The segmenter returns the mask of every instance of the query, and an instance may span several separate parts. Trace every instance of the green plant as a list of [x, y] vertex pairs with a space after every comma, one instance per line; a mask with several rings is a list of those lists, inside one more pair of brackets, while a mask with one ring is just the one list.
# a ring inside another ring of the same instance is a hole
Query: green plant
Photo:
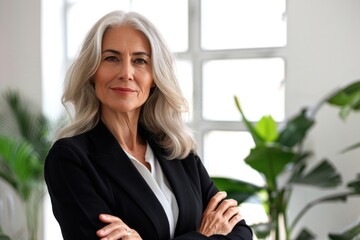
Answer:
[[9, 91], [4, 94], [4, 106], [10, 112], [0, 116], [0, 178], [6, 182], [15, 190], [19, 197], [24, 203], [26, 211], [25, 213], [29, 239], [34, 240], [38, 240], [38, 218], [39, 210], [45, 191], [45, 185], [43, 175], [43, 168], [45, 157], [51, 145], [49, 140], [50, 130], [50, 121], [40, 112], [32, 108], [21, 98], [19, 93], [14, 91]]
[[2, 229], [0, 226], [0, 240], [10, 240], [10, 238], [5, 234], [4, 234]]
[[[360, 110], [360, 81], [356, 81], [331, 93], [311, 108], [303, 108], [299, 114], [288, 120], [282, 127], [278, 126], [271, 116], [265, 116], [255, 124], [250, 123], [247, 119], [236, 96], [235, 102], [243, 121], [255, 142], [255, 146], [244, 161], [264, 177], [265, 186], [257, 186], [250, 183], [228, 178], [212, 177], [215, 183], [219, 189], [227, 191], [229, 196], [237, 199], [239, 203], [246, 201], [250, 197], [256, 197], [262, 204], [270, 222], [252, 226], [258, 237], [263, 238], [270, 236], [274, 239], [279, 240], [283, 234], [286, 240], [293, 239], [293, 230], [303, 215], [314, 206], [320, 203], [336, 201], [345, 201], [350, 196], [360, 194], [360, 177], [349, 183], [346, 191], [317, 199], [307, 204], [290, 224], [287, 216], [289, 203], [294, 186], [299, 184], [322, 188], [333, 188], [339, 186], [342, 182], [340, 173], [335, 168], [327, 159], [323, 159], [315, 166], [309, 169], [307, 161], [312, 152], [304, 149], [303, 144], [308, 132], [315, 125], [315, 114], [323, 104], [331, 104], [340, 107], [340, 117], [345, 118], [351, 111]], [[360, 224], [341, 234], [329, 234], [330, 239], [351, 239], [345, 236], [360, 234]], [[314, 234], [305, 228], [295, 239], [314, 239]], [[280, 184], [280, 178], [289, 175], [284, 184]]]

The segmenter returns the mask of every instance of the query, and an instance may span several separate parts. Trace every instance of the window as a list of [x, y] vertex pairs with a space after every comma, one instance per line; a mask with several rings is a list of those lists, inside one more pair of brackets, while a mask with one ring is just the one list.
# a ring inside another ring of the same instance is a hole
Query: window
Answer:
[[[68, 0], [66, 7], [66, 36], [67, 36], [66, 40], [68, 45], [67, 54], [69, 61], [74, 57], [87, 32], [91, 27], [100, 17], [109, 12], [114, 10], [135, 11], [139, 12], [148, 18], [159, 28], [170, 47], [173, 51], [178, 52], [186, 51], [188, 48], [188, 5], [186, 0], [130, 0], [107, 0], [106, 2], [99, 0]], [[175, 35], [173, 29], [177, 29]]]
[[257, 121], [265, 114], [272, 115], [274, 119], [280, 121], [284, 119], [284, 88], [283, 84], [284, 74], [284, 61], [280, 58], [254, 58], [250, 59], [232, 59], [210, 60], [203, 63], [203, 87], [202, 92], [203, 96], [202, 103], [203, 113], [202, 118], [205, 120], [228, 121], [235, 121], [239, 120], [239, 113], [235, 107], [234, 100], [234, 96], [237, 96], [248, 119], [252, 121]]
[[[284, 50], [286, 46], [286, 0], [130, 0], [67, 0], [65, 7], [65, 42], [67, 63], [71, 62], [77, 52], [86, 32], [99, 17], [112, 10], [118, 9], [138, 11], [150, 19], [162, 32], [170, 47], [176, 54], [177, 58], [179, 81], [191, 108], [188, 124], [195, 130], [198, 143], [198, 152], [211, 176], [221, 176], [237, 178], [258, 184], [262, 184], [262, 178], [243, 162], [254, 143], [241, 120], [234, 103], [234, 95], [238, 96], [246, 114], [251, 121], [257, 121], [263, 115], [271, 114], [277, 122], [284, 121], [285, 69]], [[255, 222], [260, 219], [251, 219]]]
[[201, 0], [201, 45], [203, 49], [213, 50], [224, 49], [268, 48], [271, 47], [282, 47], [286, 45], [286, 26], [283, 18], [285, 11], [285, 1], [271, 0], [214, 0], [210, 1], [206, 0]]

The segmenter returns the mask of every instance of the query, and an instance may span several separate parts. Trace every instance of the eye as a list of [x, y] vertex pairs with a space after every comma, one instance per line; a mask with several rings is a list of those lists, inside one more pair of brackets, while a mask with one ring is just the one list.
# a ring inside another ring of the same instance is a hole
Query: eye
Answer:
[[104, 58], [104, 61], [115, 62], [119, 61], [117, 57], [113, 56], [108, 56]]
[[141, 64], [147, 64], [148, 63], [146, 59], [140, 58], [138, 58], [134, 60], [134, 63]]

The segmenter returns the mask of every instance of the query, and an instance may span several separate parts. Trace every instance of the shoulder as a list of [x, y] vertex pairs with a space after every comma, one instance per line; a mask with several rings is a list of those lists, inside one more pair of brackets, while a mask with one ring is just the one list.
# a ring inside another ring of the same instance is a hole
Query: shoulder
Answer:
[[[206, 181], [210, 180], [209, 174], [208, 173], [202, 161], [199, 156], [196, 153], [192, 152], [185, 158], [177, 161], [179, 161], [180, 162], [189, 178], [193, 180], [194, 181], [200, 180], [202, 181]], [[171, 161], [173, 160], [168, 160]]]
[[66, 152], [70, 151], [76, 153], [90, 153], [103, 150], [105, 148], [107, 151], [107, 147], [114, 145], [114, 140], [111, 134], [103, 124], [100, 121], [94, 128], [88, 131], [74, 136], [62, 138], [57, 140], [52, 146], [48, 154], [59, 151], [66, 151]]
[[190, 152], [185, 159], [178, 160], [181, 161], [183, 165], [188, 166], [194, 168], [204, 167], [202, 161], [199, 156], [195, 153], [194, 152]]
[[58, 139], [52, 146], [49, 151], [45, 160], [45, 170], [52, 168], [58, 168], [71, 162], [73, 164], [80, 164], [86, 156], [91, 148], [89, 139], [86, 136], [86, 134], [80, 134], [80, 135]]
[[50, 155], [52, 152], [61, 151], [65, 151], [82, 152], [86, 151], [91, 148], [91, 141], [87, 135], [89, 135], [87, 133], [83, 133], [75, 136], [58, 139], [52, 146], [49, 152]]
[[179, 160], [181, 163], [186, 173], [188, 179], [196, 189], [198, 189], [202, 196], [202, 198], [206, 204], [218, 191], [208, 172], [199, 156], [195, 153], [190, 153], [185, 159]]

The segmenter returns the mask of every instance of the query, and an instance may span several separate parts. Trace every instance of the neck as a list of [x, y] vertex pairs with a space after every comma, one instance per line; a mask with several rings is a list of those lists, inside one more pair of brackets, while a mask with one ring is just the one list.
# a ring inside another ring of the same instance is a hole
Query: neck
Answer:
[[146, 162], [145, 158], [146, 148], [147, 148], [146, 141], [142, 138], [138, 132], [138, 119], [139, 119], [138, 115], [134, 115], [126, 114], [123, 115], [119, 114], [115, 115], [103, 114], [101, 118], [103, 122], [115, 137], [122, 148], [124, 150], [133, 156], [141, 163], [151, 171], [150, 165]]
[[130, 114], [102, 114], [101, 118], [103, 122], [114, 136], [117, 140], [122, 148], [127, 151], [131, 153], [136, 152], [139, 147], [143, 147], [145, 143], [142, 139], [138, 132], [138, 114]]

